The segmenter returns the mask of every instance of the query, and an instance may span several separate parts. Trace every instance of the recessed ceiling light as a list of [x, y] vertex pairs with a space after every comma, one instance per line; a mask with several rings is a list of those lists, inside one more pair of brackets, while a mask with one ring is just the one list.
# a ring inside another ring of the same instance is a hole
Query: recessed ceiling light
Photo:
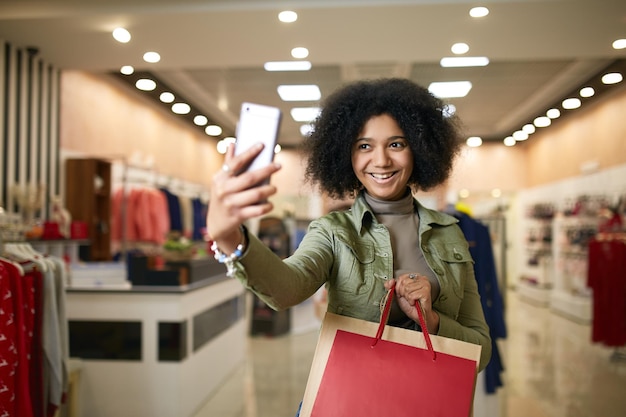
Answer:
[[274, 153], [277, 154], [281, 152], [282, 148], [283, 147], [279, 144], [276, 144], [274, 148]]
[[310, 61], [273, 61], [271, 62], [266, 62], [264, 65], [264, 69], [267, 71], [306, 71], [310, 70], [312, 66]]
[[[560, 110], [556, 108], [551, 108], [546, 112], [546, 116], [551, 119], [555, 119], [559, 117], [560, 117]], [[537, 127], [539, 127], [538, 125]]]
[[317, 85], [279, 85], [277, 89], [278, 93], [280, 97], [283, 101], [315, 101], [321, 99], [321, 91]]
[[446, 104], [442, 110], [442, 115], [447, 118], [452, 117], [456, 112], [456, 106], [453, 104]]
[[615, 49], [622, 49], [626, 48], [626, 39], [617, 39], [612, 43], [612, 47]]
[[162, 92], [159, 97], [160, 101], [164, 103], [172, 103], [175, 99], [175, 97], [173, 93], [169, 92]]
[[470, 195], [470, 191], [466, 189], [463, 189], [459, 191], [459, 196], [462, 198], [468, 198]]
[[507, 136], [503, 141], [504, 145], [507, 146], [513, 146], [518, 142], [511, 136]]
[[611, 84], [615, 84], [621, 82], [623, 79], [622, 74], [618, 73], [608, 73], [604, 75], [603, 74], [602, 81], [603, 83], [608, 85]]
[[203, 126], [207, 124], [208, 123], [208, 119], [206, 116], [202, 115], [196, 115], [193, 120], [194, 124], [195, 124], [199, 126]]
[[214, 125], [209, 125], [205, 128], [205, 132], [207, 135], [214, 136], [218, 136], [222, 133], [222, 129], [220, 126]]
[[171, 108], [173, 113], [178, 114], [188, 114], [191, 110], [190, 106], [186, 103], [178, 102], [180, 103], [174, 103]]
[[304, 47], [296, 47], [291, 50], [291, 54], [293, 58], [300, 59], [302, 59], [308, 57], [309, 53], [308, 49]]
[[535, 133], [536, 129], [536, 127], [532, 124], [527, 124], [522, 127], [522, 131], [530, 135], [531, 134]]
[[300, 131], [301, 135], [305, 137], [309, 135], [313, 132], [314, 128], [312, 124], [305, 124], [300, 126]]
[[286, 23], [290, 23], [295, 22], [298, 18], [298, 16], [296, 12], [292, 11], [283, 11], [278, 14], [279, 21]]
[[319, 114], [321, 109], [318, 107], [298, 107], [290, 109], [290, 113], [295, 122], [310, 122], [316, 119]]
[[451, 52], [458, 55], [467, 53], [469, 51], [469, 47], [470, 46], [465, 43], [454, 43], [451, 48]]
[[471, 17], [478, 18], [486, 16], [489, 14], [489, 9], [485, 7], [472, 7], [474, 8], [470, 9], [469, 14]]
[[135, 84], [137, 89], [144, 91], [151, 91], [155, 89], [156, 87], [156, 83], [154, 80], [148, 79], [138, 79]]
[[544, 127], [550, 126], [551, 123], [551, 119], [548, 117], [544, 116], [540, 116], [540, 117], [535, 118], [533, 122], [534, 125], [539, 128]]
[[443, 67], [466, 67], [485, 66], [489, 64], [489, 59], [486, 57], [445, 57], [440, 60], [440, 65]]
[[120, 72], [121, 73], [125, 75], [130, 75], [134, 73], [134, 69], [133, 67], [129, 65], [126, 65], [121, 67]]
[[528, 133], [525, 132], [521, 130], [517, 130], [519, 131], [515, 131], [512, 136], [517, 141], [522, 141], [527, 140], [529, 136]]
[[455, 81], [453, 82], [434, 82], [429, 85], [428, 89], [431, 93], [437, 97], [441, 98], [445, 98], [464, 97], [468, 94], [472, 87], [471, 81]]
[[131, 34], [124, 28], [119, 27], [113, 30], [112, 35], [114, 39], [121, 43], [128, 43], [131, 39]]
[[481, 137], [473, 136], [473, 137], [469, 137], [466, 141], [467, 146], [472, 147], [477, 147], [481, 146], [483, 142]]
[[563, 108], [567, 110], [575, 109], [580, 107], [581, 103], [580, 99], [576, 98], [570, 98], [563, 100], [562, 105]]
[[160, 61], [160, 56], [157, 52], [149, 51], [151, 52], [146, 52], [143, 56], [144, 61], [150, 63], [156, 63]]
[[591, 87], [585, 87], [580, 90], [579, 95], [584, 98], [592, 97], [595, 93], [595, 90]]
[[222, 154], [226, 154], [229, 145], [236, 142], [236, 139], [233, 137], [226, 137], [219, 141], [218, 142], [216, 146], [218, 153]]
[[502, 191], [500, 189], [496, 188], [491, 191], [491, 196], [494, 198], [498, 198], [502, 196]]

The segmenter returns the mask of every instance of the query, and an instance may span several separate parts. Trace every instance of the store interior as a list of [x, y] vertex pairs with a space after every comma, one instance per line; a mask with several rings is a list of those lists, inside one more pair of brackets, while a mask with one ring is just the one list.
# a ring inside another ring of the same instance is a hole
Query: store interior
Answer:
[[[246, 100], [277, 106], [284, 112], [279, 151], [273, 158], [283, 166], [271, 179], [279, 191], [272, 199], [274, 211], [246, 225], [281, 258], [289, 257], [303, 237], [310, 221], [350, 202], [329, 199], [306, 184], [299, 145], [306, 136], [290, 111], [294, 105], [275, 94], [279, 74], [289, 83], [319, 83], [323, 94], [305, 105], [317, 105], [334, 89], [353, 79], [402, 76], [424, 84], [467, 76], [474, 84], [467, 97], [447, 98], [464, 122], [468, 139], [446, 184], [414, 196], [428, 208], [465, 214], [488, 231], [486, 266], [494, 270], [491, 289], [503, 327], [493, 333], [501, 364], [478, 374], [472, 415], [491, 417], [623, 416], [626, 412], [626, 124], [626, 7], [618, 1], [599, 1], [595, 7], [581, 1], [485, 2], [500, 31], [485, 38], [487, 24], [471, 33], [468, 2], [321, 2], [204, 2], [188, 0], [175, 7], [160, 1], [137, 1], [124, 5], [96, 3], [82, 9], [69, 0], [56, 7], [0, 6], [0, 131], [3, 137], [0, 161], [0, 271], [3, 308], [20, 319], [2, 326], [1, 354], [12, 366], [0, 371], [0, 405], [5, 416], [96, 417], [120, 416], [241, 417], [295, 416], [305, 391], [325, 308], [324, 288], [302, 304], [276, 312], [226, 274], [225, 267], [213, 257], [205, 225], [212, 178], [224, 163], [223, 146], [234, 137], [240, 104]], [[453, 41], [465, 41], [492, 60], [486, 67], [440, 69], [439, 60], [448, 54]], [[307, 44], [313, 72], [266, 74], [262, 63], [273, 60], [304, 61], [286, 57], [289, 48]], [[193, 105], [190, 114], [174, 114], [156, 93], [135, 88], [136, 77], [150, 77]], [[510, 26], [537, 23], [537, 37], [562, 29], [562, 36], [529, 53], [538, 40], [529, 33], [516, 45], [493, 41]], [[402, 22], [403, 16], [429, 25], [409, 33], [397, 24], [398, 37], [383, 36], [385, 23]], [[443, 24], [464, 29], [420, 49], [413, 46]], [[299, 12], [290, 29], [273, 29], [279, 12], [289, 9]], [[160, 47], [162, 62], [153, 65], [140, 60], [139, 49]], [[113, 40], [112, 30], [125, 25], [134, 38], [126, 45]], [[178, 34], [165, 42], [161, 32], [167, 15]], [[193, 22], [203, 29], [184, 48], [180, 46]], [[195, 51], [203, 37], [219, 40], [206, 47], [210, 59]], [[195, 113], [207, 115], [202, 125], [192, 120]], [[352, 37], [368, 21], [362, 40]], [[256, 32], [270, 41], [249, 42]], [[133, 64], [133, 74], [120, 73], [121, 67]], [[207, 125], [221, 128], [218, 134], [208, 134]], [[570, 109], [565, 100], [578, 99], [578, 106]], [[550, 110], [558, 110], [560, 117], [548, 116]], [[590, 31], [577, 30], [586, 21]]]

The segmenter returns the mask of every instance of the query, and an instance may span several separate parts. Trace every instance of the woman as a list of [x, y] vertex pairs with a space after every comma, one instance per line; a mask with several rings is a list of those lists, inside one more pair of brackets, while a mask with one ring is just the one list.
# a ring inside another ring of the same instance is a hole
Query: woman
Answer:
[[422, 304], [429, 333], [461, 340], [483, 346], [479, 369], [486, 367], [491, 353], [490, 337], [481, 306], [468, 245], [454, 217], [424, 207], [413, 198], [412, 190], [427, 190], [444, 182], [448, 177], [461, 144], [454, 118], [444, 115], [445, 105], [422, 87], [404, 79], [384, 79], [352, 83], [329, 96], [309, 138], [304, 142], [307, 159], [306, 179], [335, 199], [357, 195], [350, 210], [332, 212], [312, 222], [296, 253], [282, 261], [241, 225], [245, 220], [268, 213], [273, 207], [266, 199], [277, 191], [273, 185], [253, 186], [280, 169], [278, 164], [236, 176], [232, 175], [248, 164], [260, 151], [260, 146], [235, 158], [230, 148], [223, 168], [213, 179], [207, 225], [214, 249], [233, 275], [274, 309], [284, 309], [302, 302], [326, 284], [328, 292], [328, 310], [334, 313], [376, 322], [380, 319], [380, 303], [391, 286], [396, 285], [396, 300], [388, 324], [419, 330], [416, 302]]

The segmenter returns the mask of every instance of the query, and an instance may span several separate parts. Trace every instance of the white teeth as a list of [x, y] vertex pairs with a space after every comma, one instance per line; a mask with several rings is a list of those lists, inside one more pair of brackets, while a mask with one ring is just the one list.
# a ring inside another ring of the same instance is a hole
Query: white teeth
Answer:
[[389, 178], [393, 176], [393, 173], [377, 174], [373, 173], [371, 174], [374, 178], [379, 179], [385, 179]]

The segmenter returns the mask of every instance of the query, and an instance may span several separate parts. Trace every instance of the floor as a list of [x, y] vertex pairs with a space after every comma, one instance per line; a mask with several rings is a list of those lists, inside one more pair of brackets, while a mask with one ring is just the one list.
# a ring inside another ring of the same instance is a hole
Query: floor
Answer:
[[[484, 396], [481, 386], [476, 397], [474, 415], [478, 417], [622, 417], [626, 416], [626, 358], [615, 359], [615, 350], [590, 343], [590, 326], [577, 323], [553, 313], [548, 308], [537, 306], [520, 299], [511, 291], [506, 295], [508, 338], [498, 342], [505, 363], [504, 384], [495, 395]], [[291, 417], [295, 415], [304, 391], [317, 339], [317, 331], [310, 329], [276, 337], [255, 336], [249, 339], [248, 357], [219, 390], [214, 393], [194, 417]]]

